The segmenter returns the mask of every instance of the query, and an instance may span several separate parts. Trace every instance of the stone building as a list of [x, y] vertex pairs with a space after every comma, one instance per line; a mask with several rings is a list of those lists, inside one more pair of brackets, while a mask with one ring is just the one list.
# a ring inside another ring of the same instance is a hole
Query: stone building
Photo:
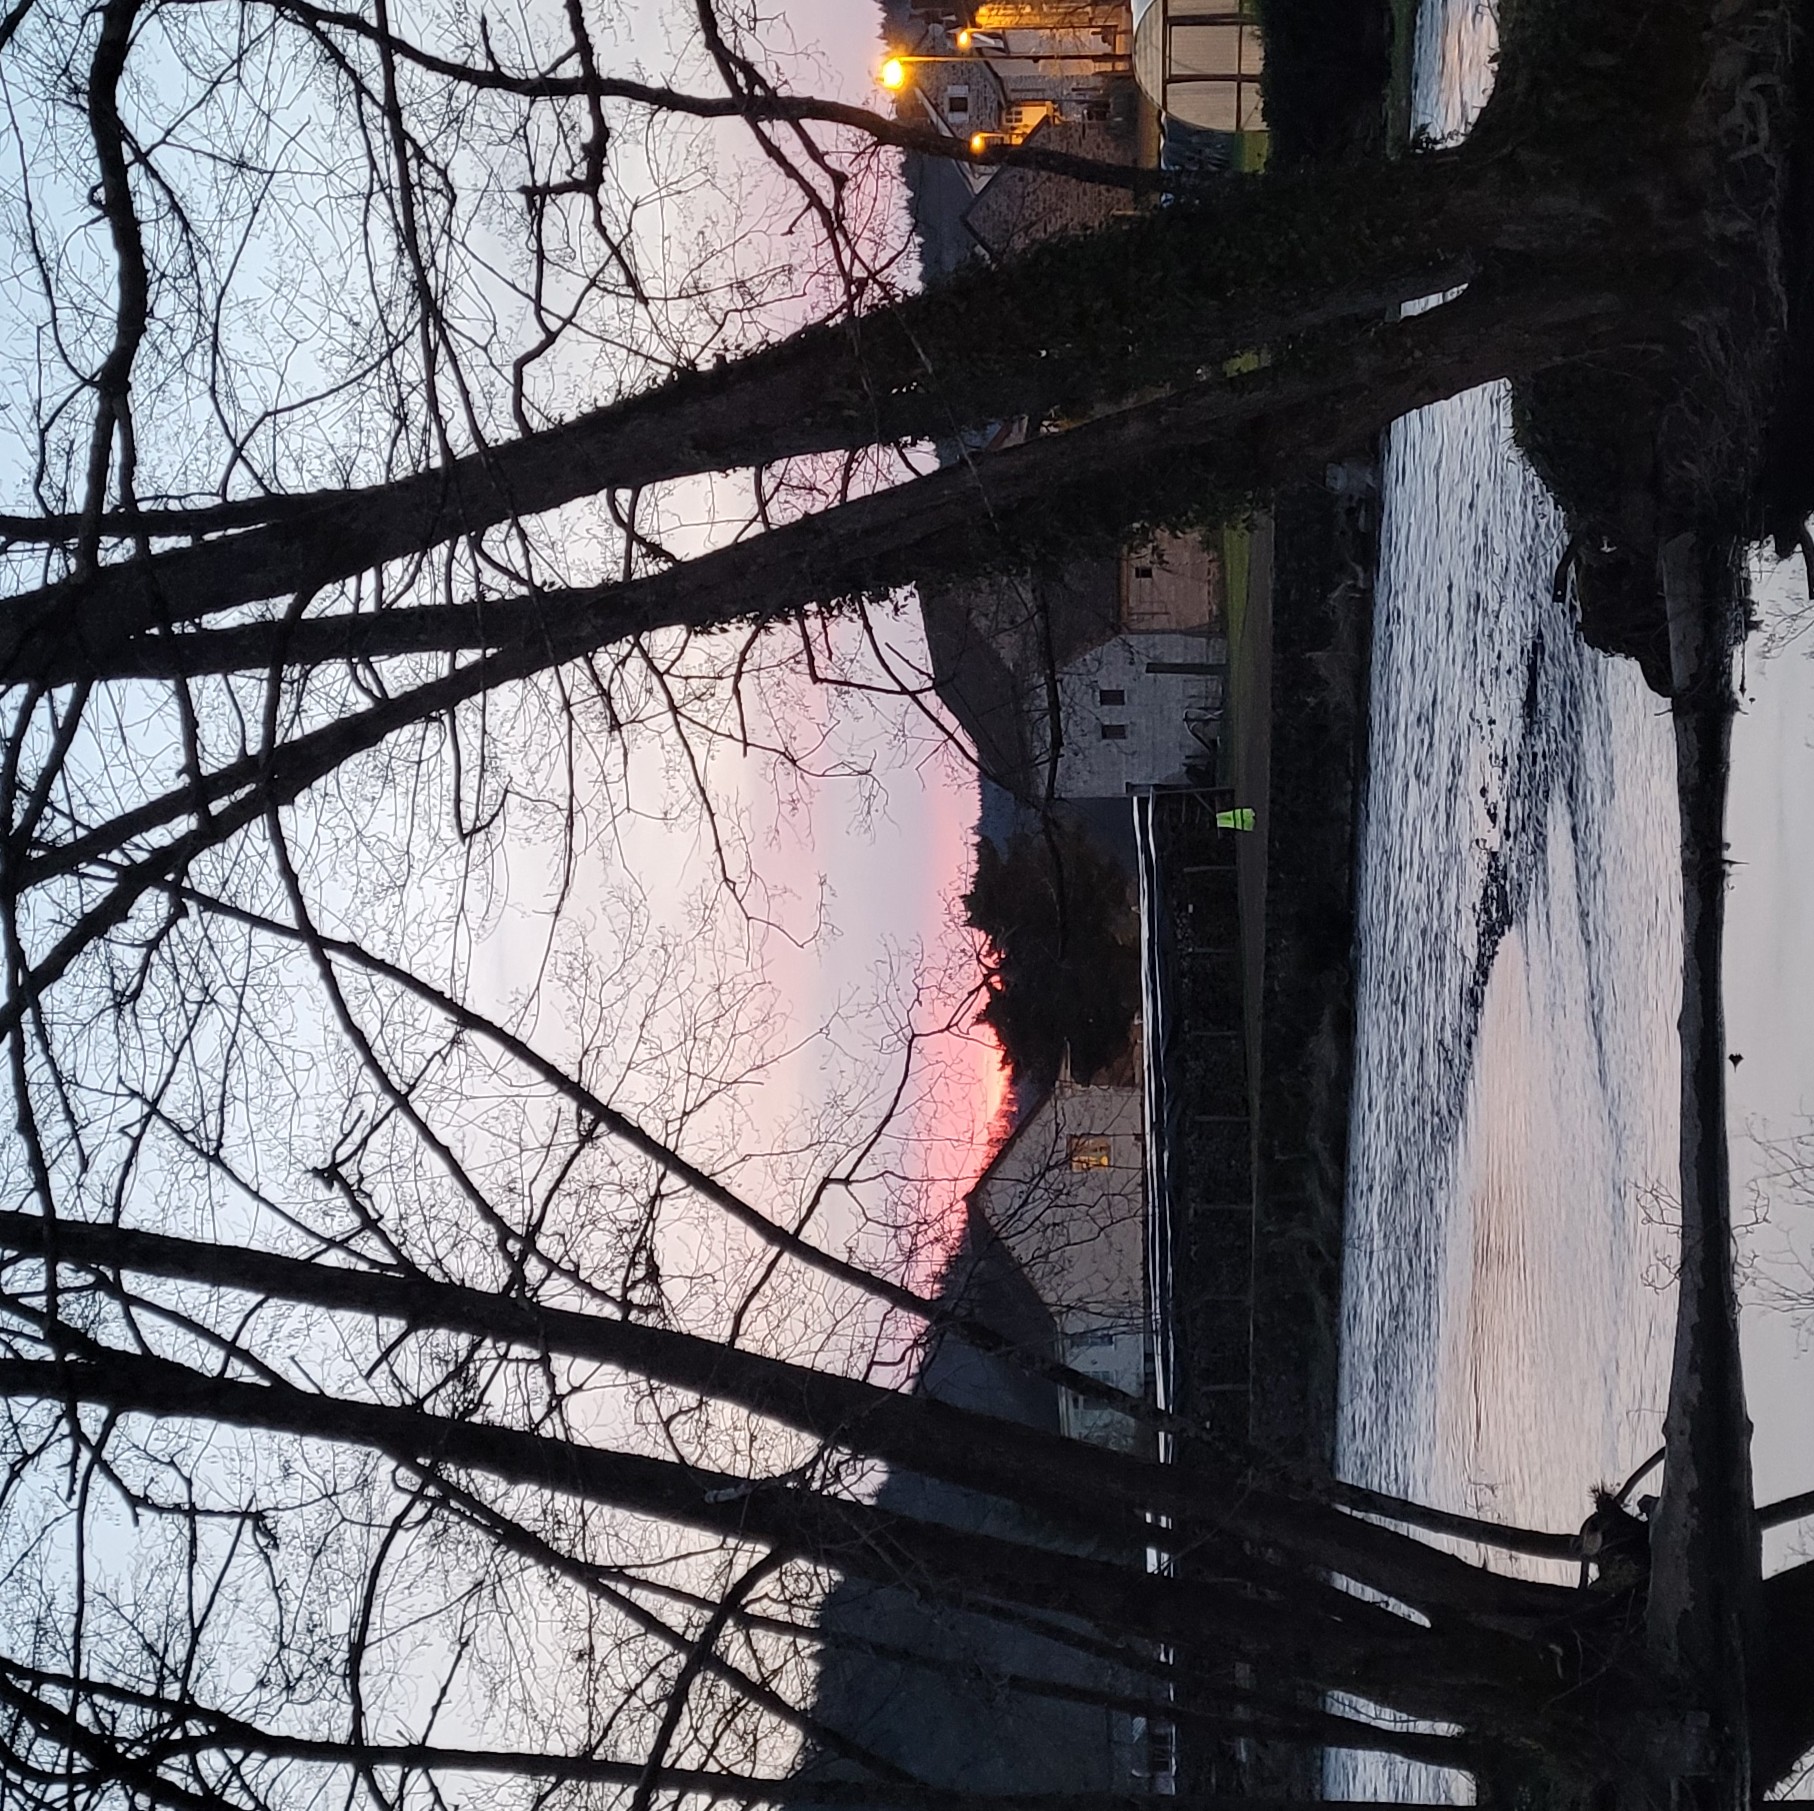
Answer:
[[[1109, 162], [1153, 162], [1158, 148], [1157, 123], [1134, 78], [1132, 12], [1124, 1], [1015, 0], [958, 10], [934, 0], [894, 0], [884, 9], [888, 51], [882, 66], [899, 118], [976, 149], [1028, 142]], [[926, 281], [936, 281], [972, 258], [1009, 258], [1037, 240], [1099, 226], [1130, 204], [1127, 195], [1111, 188], [1009, 167], [909, 155], [904, 163]]]

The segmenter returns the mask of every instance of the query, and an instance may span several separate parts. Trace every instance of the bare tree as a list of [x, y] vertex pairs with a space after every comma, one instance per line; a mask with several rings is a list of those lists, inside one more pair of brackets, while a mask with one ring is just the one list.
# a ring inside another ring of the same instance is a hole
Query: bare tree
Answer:
[[[1223, 183], [923, 296], [902, 293], [876, 146], [909, 138], [885, 120], [787, 93], [734, 23], [703, 5], [667, 78], [615, 74], [597, 24], [579, 4], [501, 22], [274, 2], [245, 8], [114, 0], [81, 15], [22, 1], [0, 26], [15, 169], [6, 227], [31, 294], [10, 350], [26, 445], [7, 520], [0, 666], [11, 707], [0, 771], [0, 930], [10, 1102], [3, 1349], [6, 1781], [34, 1797], [248, 1810], [322, 1796], [447, 1805], [442, 1777], [503, 1773], [522, 1800], [772, 1796], [804, 1738], [868, 1777], [794, 1802], [946, 1802], [812, 1713], [807, 1604], [833, 1572], [915, 1592], [943, 1614], [1003, 1620], [1110, 1668], [1097, 1700], [1140, 1704], [1160, 1653], [1215, 1643], [1266, 1680], [1245, 1698], [1212, 1680], [1192, 1712], [1289, 1741], [1367, 1740], [1510, 1782], [1744, 1807], [1807, 1733], [1801, 1700], [1750, 1686], [1805, 1638], [1806, 1580], [1757, 1576], [1733, 1322], [1718, 1086], [1719, 828], [1734, 537], [1783, 522], [1763, 463], [1786, 319], [1773, 265], [1785, 178], [1757, 99], [1786, 78], [1774, 17], [1600, 4], [1508, 31], [1497, 99], [1469, 144], [1368, 168]], [[1509, 1579], [1379, 1525], [1382, 1516], [1558, 1556], [1571, 1537], [1485, 1528], [1348, 1492], [1318, 1494], [1219, 1451], [1187, 1473], [1043, 1439], [873, 1384], [927, 1328], [1143, 1414], [900, 1278], [885, 1226], [828, 1234], [824, 1204], [875, 1146], [866, 1122], [782, 1206], [757, 1206], [721, 1106], [755, 1056], [736, 986], [691, 986], [679, 932], [600, 954], [549, 934], [579, 1008], [556, 1056], [471, 986], [470, 943], [509, 827], [543, 838], [557, 920], [581, 851], [628, 821], [648, 744], [710, 810], [701, 743], [794, 745], [747, 710], [767, 626], [880, 605], [898, 589], [1213, 518], [1417, 405], [1485, 379], [1609, 371], [1665, 476], [1626, 539], [1667, 591], [1689, 848], [1685, 1301], [1654, 1588], [1576, 1590]], [[980, 1535], [873, 1501], [877, 1463], [994, 1496], [1042, 1526]], [[711, 154], [720, 121], [748, 132], [766, 189]], [[1336, 1691], [1454, 1735], [1317, 1710]], [[1149, 1570], [1146, 1548], [1192, 1548], [1206, 1565]], [[983, 452], [988, 428], [1024, 418], [1022, 445]], [[1465, 284], [1462, 297], [1399, 319], [1396, 305]]]

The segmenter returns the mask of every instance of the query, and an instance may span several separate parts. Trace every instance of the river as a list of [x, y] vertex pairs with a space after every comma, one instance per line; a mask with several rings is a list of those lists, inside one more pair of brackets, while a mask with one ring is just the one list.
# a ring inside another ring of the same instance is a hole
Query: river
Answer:
[[[1493, 385], [1402, 420], [1391, 431], [1385, 469], [1367, 792], [1359, 855], [1356, 1032], [1338, 1462], [1351, 1479], [1506, 1520], [1566, 1528], [1586, 1516], [1592, 1484], [1622, 1477], [1658, 1444], [1669, 1359], [1679, 943], [1673, 760], [1667, 713], [1630, 662], [1606, 659], [1579, 643], [1570, 606], [1551, 595], [1565, 537], [1550, 499], [1512, 446], [1507, 390]], [[1426, 0], [1417, 49], [1416, 116], [1439, 136], [1461, 132], [1490, 87], [1494, 14], [1471, 0]], [[1368, 1796], [1459, 1795], [1459, 1784], [1391, 1763], [1332, 1756], [1330, 1791]]]

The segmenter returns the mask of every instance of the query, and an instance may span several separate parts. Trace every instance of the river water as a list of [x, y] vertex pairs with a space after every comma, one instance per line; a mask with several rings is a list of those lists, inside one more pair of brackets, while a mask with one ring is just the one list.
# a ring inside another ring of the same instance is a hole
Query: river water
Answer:
[[[1594, 1482], [1622, 1478], [1658, 1443], [1669, 1358], [1679, 936], [1670, 722], [1634, 666], [1584, 649], [1552, 585], [1565, 540], [1552, 502], [1512, 447], [1506, 390], [1494, 385], [1395, 424], [1386, 459], [1367, 797], [1359, 861], [1357, 1020], [1338, 1460], [1346, 1476], [1440, 1504], [1553, 1528], [1578, 1524]], [[1494, 14], [1471, 0], [1426, 0], [1417, 50], [1419, 119], [1442, 136], [1461, 132], [1490, 87]], [[1366, 1796], [1443, 1792], [1446, 1781], [1391, 1764], [1332, 1756], [1330, 1790]]]

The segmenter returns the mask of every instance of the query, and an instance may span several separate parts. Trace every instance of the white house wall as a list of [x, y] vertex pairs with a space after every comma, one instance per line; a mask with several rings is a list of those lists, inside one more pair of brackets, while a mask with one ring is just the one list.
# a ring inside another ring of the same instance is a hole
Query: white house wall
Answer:
[[1080, 656], [1060, 674], [1058, 684], [1062, 731], [1057, 780], [1058, 796], [1073, 799], [1125, 796], [1129, 790], [1185, 780], [1188, 770], [1211, 763], [1223, 711], [1227, 649], [1223, 638], [1196, 634], [1122, 634]]

